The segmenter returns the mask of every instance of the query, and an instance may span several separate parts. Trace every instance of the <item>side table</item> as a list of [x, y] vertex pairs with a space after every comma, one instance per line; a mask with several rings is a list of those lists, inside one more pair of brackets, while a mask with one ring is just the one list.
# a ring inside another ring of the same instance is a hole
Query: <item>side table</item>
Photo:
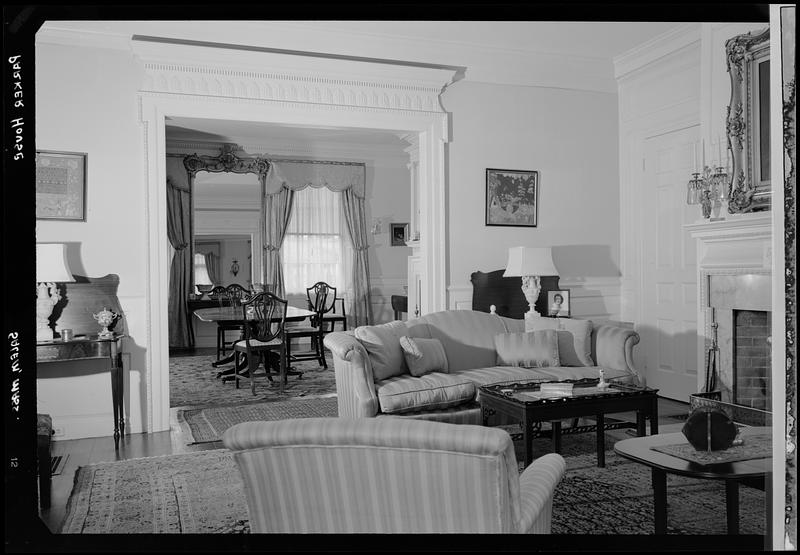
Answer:
[[123, 369], [121, 357], [124, 334], [115, 334], [110, 337], [102, 337], [95, 335], [77, 336], [69, 341], [56, 340], [36, 342], [37, 364], [51, 363], [87, 359], [107, 359], [111, 362], [109, 369], [111, 378], [112, 404], [114, 419], [114, 433], [115, 449], [119, 449], [119, 437], [124, 434], [125, 425], [123, 400], [124, 396], [124, 388]]

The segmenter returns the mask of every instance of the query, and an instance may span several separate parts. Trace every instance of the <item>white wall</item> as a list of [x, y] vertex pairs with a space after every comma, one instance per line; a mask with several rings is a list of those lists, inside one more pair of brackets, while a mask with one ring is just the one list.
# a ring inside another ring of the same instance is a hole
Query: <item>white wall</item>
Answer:
[[[147, 346], [141, 341], [146, 331], [145, 279], [147, 268], [145, 205], [143, 186], [143, 156], [135, 93], [140, 77], [130, 52], [66, 46], [39, 45], [36, 52], [36, 149], [41, 150], [88, 152], [87, 189], [87, 216], [85, 222], [36, 221], [37, 242], [67, 242], [69, 263], [74, 273], [94, 277], [117, 273], [120, 279], [118, 294], [130, 336], [125, 343], [125, 410], [128, 430], [135, 433], [146, 429], [146, 368]], [[113, 427], [110, 381], [104, 360], [54, 365], [40, 374], [37, 383], [38, 411], [51, 414], [55, 428], [64, 432], [58, 439], [112, 435]]]
[[[452, 141], [449, 147], [448, 206], [449, 282], [451, 286], [451, 307], [465, 307], [471, 296], [470, 274], [477, 270], [488, 272], [506, 267], [508, 246], [553, 246], [554, 261], [561, 275], [560, 286], [581, 289], [573, 291], [573, 315], [615, 317], [619, 311], [616, 291], [619, 281], [619, 188], [617, 130], [617, 97], [611, 94], [548, 88], [494, 85], [461, 81], [449, 87], [443, 95], [442, 104], [452, 115]], [[485, 227], [485, 168], [537, 170], [540, 178], [538, 224], [537, 228]]]

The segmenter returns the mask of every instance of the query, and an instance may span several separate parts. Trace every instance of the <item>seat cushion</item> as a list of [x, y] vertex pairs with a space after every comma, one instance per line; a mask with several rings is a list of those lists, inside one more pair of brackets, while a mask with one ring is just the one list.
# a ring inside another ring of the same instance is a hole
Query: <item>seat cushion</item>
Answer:
[[[251, 349], [252, 348], [276, 347], [282, 345], [282, 339], [277, 338], [267, 342], [252, 339], [249, 341]], [[247, 342], [244, 340], [239, 340], [233, 344], [234, 350], [242, 351], [246, 351], [247, 347]]]
[[566, 318], [533, 317], [525, 320], [526, 331], [534, 331], [548, 329], [557, 330], [560, 362], [562, 366], [594, 366], [595, 363], [591, 355], [591, 336], [593, 325], [590, 320], [581, 320]]
[[497, 365], [520, 366], [530, 368], [560, 366], [557, 331], [548, 329], [528, 332], [510, 333], [499, 334], [495, 335], [495, 346], [497, 350]]
[[419, 377], [409, 375], [393, 377], [376, 383], [376, 388], [380, 406], [382, 412], [388, 414], [400, 414], [422, 410], [430, 410], [446, 408], [474, 401], [476, 394], [475, 384], [471, 381], [460, 377], [440, 372], [432, 372]]
[[428, 373], [436, 371], [446, 373], [448, 372], [448, 364], [445, 352], [441, 342], [437, 339], [415, 338], [404, 336], [399, 340], [411, 375], [418, 377]]
[[407, 335], [407, 329], [404, 323], [400, 321], [394, 321], [385, 324], [370, 326], [359, 326], [354, 331], [355, 337], [362, 343], [368, 354], [372, 366], [374, 382], [409, 373], [399, 341], [400, 336]]

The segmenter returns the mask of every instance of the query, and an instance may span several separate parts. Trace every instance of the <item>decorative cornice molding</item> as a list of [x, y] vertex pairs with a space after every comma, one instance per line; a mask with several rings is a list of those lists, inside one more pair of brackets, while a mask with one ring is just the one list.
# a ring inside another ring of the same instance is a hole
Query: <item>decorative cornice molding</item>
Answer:
[[659, 59], [671, 54], [700, 41], [702, 24], [698, 23], [686, 23], [668, 31], [614, 58], [613, 62], [615, 73], [615, 78], [619, 80]]
[[353, 106], [422, 112], [444, 112], [438, 100], [442, 90], [454, 78], [453, 71], [427, 68], [389, 66], [385, 64], [265, 52], [253, 52], [205, 47], [133, 41], [131, 47], [142, 63], [144, 74], [141, 91], [209, 96]]

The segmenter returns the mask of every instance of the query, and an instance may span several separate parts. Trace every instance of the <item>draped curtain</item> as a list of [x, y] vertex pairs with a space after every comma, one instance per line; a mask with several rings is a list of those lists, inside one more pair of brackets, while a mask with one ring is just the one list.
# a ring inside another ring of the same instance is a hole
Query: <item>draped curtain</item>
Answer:
[[280, 296], [285, 295], [280, 255], [278, 251], [282, 246], [291, 214], [293, 192], [310, 187], [324, 187], [342, 194], [342, 210], [347, 229], [353, 248], [352, 261], [352, 303], [350, 313], [355, 326], [367, 324], [372, 321], [372, 313], [367, 254], [368, 249], [364, 203], [365, 187], [365, 165], [303, 162], [272, 162], [263, 184], [265, 208], [262, 212], [265, 217], [262, 227], [264, 231], [264, 244], [267, 251], [266, 262], [268, 283], [275, 283]]
[[291, 215], [292, 209], [294, 192], [287, 188], [282, 188], [277, 193], [265, 195], [262, 200], [263, 204], [262, 211], [262, 229], [264, 234], [262, 242], [265, 253], [264, 260], [265, 284], [272, 285], [273, 291], [278, 297], [285, 298], [285, 293], [280, 251]]
[[212, 284], [217, 285], [221, 284], [220, 278], [219, 267], [219, 257], [212, 252], [207, 252], [204, 256], [206, 266], [206, 270], [208, 274], [210, 280]]
[[191, 190], [187, 173], [180, 159], [167, 159], [167, 232], [169, 241], [175, 251], [170, 268], [168, 308], [169, 332], [169, 346], [174, 347], [189, 347], [188, 314], [187, 300], [191, 291], [193, 262], [191, 258], [192, 227], [191, 222]]

